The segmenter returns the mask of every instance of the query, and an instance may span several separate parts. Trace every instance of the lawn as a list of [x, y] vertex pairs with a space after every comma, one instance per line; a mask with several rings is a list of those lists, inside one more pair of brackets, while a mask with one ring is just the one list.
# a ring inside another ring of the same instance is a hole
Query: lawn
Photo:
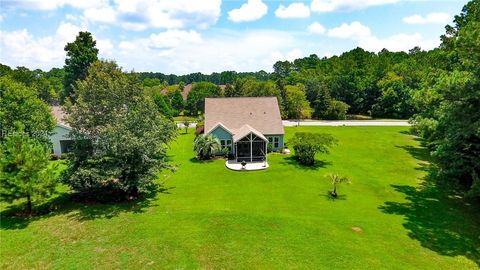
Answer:
[[[288, 140], [296, 130], [331, 133], [339, 139], [339, 144], [327, 155], [319, 155], [316, 168], [301, 167], [288, 156], [273, 153], [269, 157], [270, 169], [254, 172], [237, 172], [226, 170], [223, 161], [197, 162], [192, 151], [193, 132], [181, 135], [170, 148], [171, 162], [177, 166], [176, 172], [165, 171], [160, 174], [159, 181], [164, 182], [164, 189], [154, 197], [134, 202], [112, 205], [85, 205], [71, 202], [65, 192], [51, 202], [57, 208], [52, 213], [28, 220], [6, 216], [6, 211], [2, 211], [0, 269], [50, 268], [55, 269], [167, 268], [182, 269], [202, 268], [225, 269], [292, 269], [475, 269], [480, 267], [480, 211], [462, 200], [459, 196], [445, 195], [441, 188], [424, 180], [428, 163], [426, 153], [404, 127], [294, 127], [286, 129]], [[348, 176], [353, 183], [339, 187], [340, 199], [333, 201], [326, 194], [332, 187], [325, 175], [332, 172]]]

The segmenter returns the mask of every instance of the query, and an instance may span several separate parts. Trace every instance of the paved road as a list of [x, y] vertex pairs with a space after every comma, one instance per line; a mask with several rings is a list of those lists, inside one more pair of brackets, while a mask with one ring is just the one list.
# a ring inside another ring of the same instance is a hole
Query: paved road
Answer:
[[[406, 121], [380, 121], [358, 120], [342, 120], [340, 121], [301, 121], [299, 126], [412, 126]], [[295, 121], [283, 120], [283, 126], [298, 126], [299, 123]], [[196, 128], [196, 123], [190, 123], [189, 128]], [[177, 123], [178, 128], [184, 128], [184, 125], [181, 123]]]
[[352, 120], [330, 121], [303, 121], [299, 122], [287, 120], [283, 120], [283, 126], [296, 126], [300, 125], [301, 126], [412, 126], [406, 121], [380, 121], [358, 120]]
[[[186, 126], [182, 123], [177, 123], [177, 127], [179, 128], [183, 128]], [[196, 127], [196, 123], [190, 123], [189, 126], [189, 128], [194, 128]]]

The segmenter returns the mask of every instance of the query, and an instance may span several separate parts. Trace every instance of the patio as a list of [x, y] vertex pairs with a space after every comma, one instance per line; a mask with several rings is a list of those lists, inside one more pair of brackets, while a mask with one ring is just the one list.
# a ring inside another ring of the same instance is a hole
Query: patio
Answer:
[[234, 160], [229, 160], [227, 161], [226, 162], [226, 167], [229, 169], [237, 171], [248, 171], [263, 170], [269, 167], [269, 166], [268, 162], [264, 161], [254, 162], [247, 162], [244, 168], [241, 163]]

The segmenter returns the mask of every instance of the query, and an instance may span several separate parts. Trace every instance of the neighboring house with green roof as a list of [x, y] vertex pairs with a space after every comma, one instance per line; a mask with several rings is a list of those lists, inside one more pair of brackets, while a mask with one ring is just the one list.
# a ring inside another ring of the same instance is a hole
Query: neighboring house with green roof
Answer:
[[282, 149], [284, 145], [284, 130], [280, 113], [278, 102], [276, 97], [234, 97], [232, 98], [205, 98], [205, 134], [211, 134], [220, 140], [222, 147], [227, 148], [236, 161], [241, 161], [252, 162], [266, 159], [267, 148], [277, 152]]

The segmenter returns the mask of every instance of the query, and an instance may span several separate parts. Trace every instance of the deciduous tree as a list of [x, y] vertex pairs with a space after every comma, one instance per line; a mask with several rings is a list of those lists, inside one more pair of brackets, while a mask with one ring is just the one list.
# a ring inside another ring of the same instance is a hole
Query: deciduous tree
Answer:
[[63, 176], [64, 181], [75, 191], [93, 196], [98, 199], [118, 200], [136, 196], [140, 193], [145, 192], [156, 186], [153, 180], [157, 178], [157, 172], [167, 166], [166, 157], [167, 144], [176, 136], [176, 127], [173, 121], [162, 115], [150, 96], [146, 95], [138, 78], [135, 74], [125, 73], [113, 62], [98, 61], [90, 66], [87, 77], [83, 80], [77, 82], [77, 102], [73, 105], [66, 108], [68, 115], [66, 120], [72, 128], [71, 136], [75, 143], [72, 152], [69, 156], [69, 165]]
[[17, 131], [20, 129], [31, 136], [43, 142], [48, 142], [48, 134], [53, 130], [55, 123], [50, 110], [47, 104], [38, 98], [36, 91], [32, 87], [27, 87], [23, 84], [15, 81], [7, 77], [0, 77], [0, 140], [9, 133]]
[[296, 85], [294, 86], [290, 85], [285, 86], [286, 98], [285, 106], [284, 111], [284, 115], [289, 118], [298, 119], [306, 119], [311, 117], [311, 111], [310, 105], [306, 98], [303, 85]]
[[187, 97], [186, 105], [186, 109], [187, 109], [190, 115], [194, 116], [198, 115], [198, 111], [203, 113], [204, 110], [205, 100], [206, 97], [217, 97], [221, 96], [221, 91], [220, 87], [212, 83], [206, 82], [201, 82], [193, 84], [192, 88]]
[[305, 165], [310, 166], [314, 165], [315, 161], [315, 155], [318, 153], [328, 153], [330, 148], [337, 143], [337, 139], [332, 136], [332, 135], [324, 133], [298, 132], [296, 132], [294, 136], [290, 142], [294, 149], [294, 156], [301, 164]]

